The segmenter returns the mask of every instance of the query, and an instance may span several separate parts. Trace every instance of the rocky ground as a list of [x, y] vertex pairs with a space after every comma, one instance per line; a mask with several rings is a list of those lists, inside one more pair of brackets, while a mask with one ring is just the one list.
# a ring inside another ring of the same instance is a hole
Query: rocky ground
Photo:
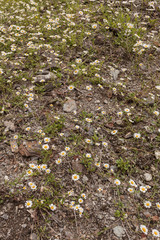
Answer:
[[0, 240], [92, 240], [116, 240], [121, 239], [128, 240], [145, 240], [160, 239], [160, 118], [160, 56], [159, 31], [160, 9], [157, 1], [140, 0], [120, 1], [108, 0], [104, 1], [84, 0], [75, 1], [65, 0], [54, 1], [0, 0], [0, 7], [1, 20], [0, 27], [1, 34], [0, 39], [0, 181]]

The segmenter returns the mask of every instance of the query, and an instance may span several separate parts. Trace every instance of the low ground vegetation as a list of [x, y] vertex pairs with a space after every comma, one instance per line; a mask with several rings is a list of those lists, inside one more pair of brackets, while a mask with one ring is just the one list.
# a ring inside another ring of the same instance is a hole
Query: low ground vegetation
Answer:
[[0, 27], [1, 34], [0, 39], [0, 188], [0, 239], [5, 240], [48, 240], [63, 240], [67, 239], [88, 240], [109, 240], [124, 239], [135, 240], [160, 239], [160, 113], [160, 101], [159, 54], [160, 50], [159, 39], [159, 31], [160, 9], [157, 1], [141, 0], [119, 1], [109, 0], [105, 1], [83, 0], [72, 1], [68, 0], [55, 1], [51, 0], [21, 0], [0, 0], [0, 7], [1, 20]]

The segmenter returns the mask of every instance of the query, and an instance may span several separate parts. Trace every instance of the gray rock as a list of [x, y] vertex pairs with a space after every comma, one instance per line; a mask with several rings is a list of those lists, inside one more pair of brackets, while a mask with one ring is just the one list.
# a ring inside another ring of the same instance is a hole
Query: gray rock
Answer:
[[22, 228], [26, 228], [27, 226], [27, 224], [22, 224], [22, 226], [21, 224]]
[[123, 124], [122, 120], [117, 120], [116, 123], [117, 125], [122, 126]]
[[65, 104], [63, 106], [63, 111], [65, 112], [69, 112], [76, 111], [77, 107], [75, 100], [74, 100], [70, 98], [65, 102]]
[[130, 132], [126, 134], [125, 137], [127, 139], [132, 137], [132, 133]]
[[88, 181], [89, 179], [88, 178], [85, 174], [82, 179], [83, 183], [89, 182]]
[[149, 211], [144, 211], [143, 213], [145, 217], [149, 217], [147, 218], [151, 217], [151, 213], [150, 215]]
[[82, 172], [83, 170], [83, 165], [77, 161], [73, 162], [72, 163], [72, 167], [74, 171], [78, 172]]
[[15, 126], [13, 122], [9, 121], [4, 121], [4, 126], [6, 127], [4, 131], [4, 133], [8, 132], [9, 130], [14, 131], [15, 131]]
[[116, 81], [120, 72], [120, 71], [116, 69], [112, 69], [111, 71], [111, 75], [115, 81]]
[[38, 238], [36, 234], [34, 233], [33, 232], [30, 236], [30, 240], [38, 240]]
[[41, 81], [42, 79], [46, 80], [55, 79], [56, 77], [56, 75], [54, 73], [47, 71], [43, 72], [41, 73], [43, 74], [38, 75], [34, 78], [35, 82]]
[[97, 218], [101, 220], [104, 218], [104, 213], [99, 213], [98, 215], [97, 213]]
[[156, 159], [160, 159], [160, 151], [155, 151], [155, 155]]
[[10, 217], [6, 214], [4, 214], [0, 217], [6, 220]]
[[144, 177], [146, 181], [151, 181], [152, 179], [152, 175], [150, 173], [146, 173], [145, 172]]
[[123, 238], [121, 237], [125, 236], [125, 232], [124, 228], [120, 226], [117, 226], [113, 228], [113, 230], [114, 234], [119, 238]]
[[71, 240], [75, 239], [73, 233], [69, 232], [70, 231], [65, 231], [65, 235], [67, 240]]
[[157, 89], [160, 90], [160, 85], [158, 85], [154, 87]]

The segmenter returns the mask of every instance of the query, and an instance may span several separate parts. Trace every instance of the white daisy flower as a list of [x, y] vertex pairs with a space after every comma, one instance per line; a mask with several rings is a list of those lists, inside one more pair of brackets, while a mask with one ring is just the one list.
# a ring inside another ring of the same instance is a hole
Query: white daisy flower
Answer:
[[110, 165], [108, 163], [104, 163], [103, 166], [107, 169], [108, 169]]
[[139, 133], [134, 133], [134, 138], [136, 138], [137, 139], [141, 137], [141, 134]]
[[86, 199], [86, 194], [84, 193], [82, 193], [81, 196], [82, 197], [85, 199]]
[[134, 180], [130, 179], [129, 184], [132, 186], [137, 187], [136, 182], [135, 184]]
[[146, 201], [145, 200], [144, 205], [146, 208], [150, 208], [151, 206], [151, 202], [150, 201]]
[[72, 86], [71, 84], [69, 87], [68, 85], [68, 90], [73, 90], [74, 88], [73, 84]]
[[95, 23], [93, 24], [92, 25], [92, 29], [96, 29], [98, 25]]
[[87, 153], [86, 156], [87, 158], [91, 158], [91, 154], [89, 153]]
[[76, 181], [79, 180], [79, 175], [75, 174], [72, 175], [72, 180]]
[[81, 63], [82, 61], [82, 59], [78, 58], [76, 59], [76, 63]]
[[144, 193], [148, 190], [147, 189], [145, 186], [140, 186], [140, 191]]
[[32, 201], [30, 200], [26, 201], [25, 204], [26, 208], [28, 208], [32, 207]]
[[160, 235], [160, 234], [158, 230], [154, 229], [152, 229], [152, 234], [154, 237], [158, 237], [159, 239]]
[[134, 191], [134, 189], [132, 188], [128, 188], [128, 192], [133, 193]]
[[26, 173], [28, 176], [32, 174], [33, 173], [32, 169], [28, 169], [26, 172]]
[[153, 112], [157, 117], [159, 115], [159, 111], [155, 111]]
[[114, 184], [118, 186], [119, 185], [121, 184], [120, 180], [116, 179], [114, 180]]
[[48, 150], [49, 149], [49, 145], [48, 144], [44, 144], [43, 146], [42, 144], [42, 148], [45, 150]]
[[65, 155], [66, 157], [66, 151], [63, 151], [60, 153], [59, 154], [64, 157]]
[[108, 145], [108, 143], [106, 142], [102, 142], [102, 145], [105, 147], [109, 146]]
[[46, 143], [50, 142], [50, 138], [46, 137], [45, 139], [44, 137], [44, 142]]
[[59, 164], [57, 165], [61, 164], [62, 160], [58, 158], [55, 162], [57, 163], [55, 164]]
[[146, 226], [144, 225], [140, 225], [140, 228], [143, 233], [147, 235], [148, 234], [148, 230]]
[[110, 134], [115, 135], [118, 131], [117, 130], [114, 130], [110, 132], [112, 133]]
[[55, 211], [56, 210], [56, 206], [52, 204], [49, 205], [49, 206], [52, 211]]
[[36, 167], [37, 166], [33, 163], [30, 163], [29, 166], [30, 168], [35, 169]]

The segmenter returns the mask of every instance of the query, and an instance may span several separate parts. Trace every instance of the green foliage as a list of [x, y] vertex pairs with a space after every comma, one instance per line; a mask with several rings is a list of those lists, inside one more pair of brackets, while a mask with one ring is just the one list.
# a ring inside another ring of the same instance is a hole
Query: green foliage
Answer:
[[94, 165], [94, 160], [91, 158], [86, 158], [84, 155], [82, 159], [81, 158], [81, 163], [85, 166], [88, 172], [95, 172], [96, 168]]
[[[129, 13], [121, 10], [116, 13], [110, 10], [108, 6], [104, 7], [105, 6], [101, 6], [102, 11], [107, 23], [106, 22], [106, 26], [108, 26], [108, 30], [112, 32], [113, 32], [113, 36], [111, 37], [115, 45], [117, 45], [123, 47], [126, 51], [127, 53], [131, 53], [133, 49], [134, 44], [136, 43], [137, 39], [136, 35], [141, 36], [143, 35], [143, 31], [142, 30], [139, 26], [139, 24], [141, 20], [139, 17], [135, 17], [134, 21]], [[128, 23], [133, 24], [133, 27], [131, 24], [131, 27], [127, 26]]]
[[130, 171], [132, 167], [129, 160], [125, 159], [127, 160], [125, 160], [120, 157], [116, 162], [117, 166], [121, 173], [125, 174], [130, 172]]
[[65, 119], [62, 117], [60, 119], [54, 120], [54, 122], [49, 123], [45, 128], [44, 132], [48, 134], [52, 137], [57, 135], [56, 134], [62, 130], [64, 126]]
[[119, 201], [118, 202], [117, 204], [116, 202], [116, 207], [118, 207], [118, 208], [115, 212], [115, 214], [114, 212], [115, 217], [120, 218], [123, 220], [125, 216], [124, 207], [124, 206], [123, 202]]

